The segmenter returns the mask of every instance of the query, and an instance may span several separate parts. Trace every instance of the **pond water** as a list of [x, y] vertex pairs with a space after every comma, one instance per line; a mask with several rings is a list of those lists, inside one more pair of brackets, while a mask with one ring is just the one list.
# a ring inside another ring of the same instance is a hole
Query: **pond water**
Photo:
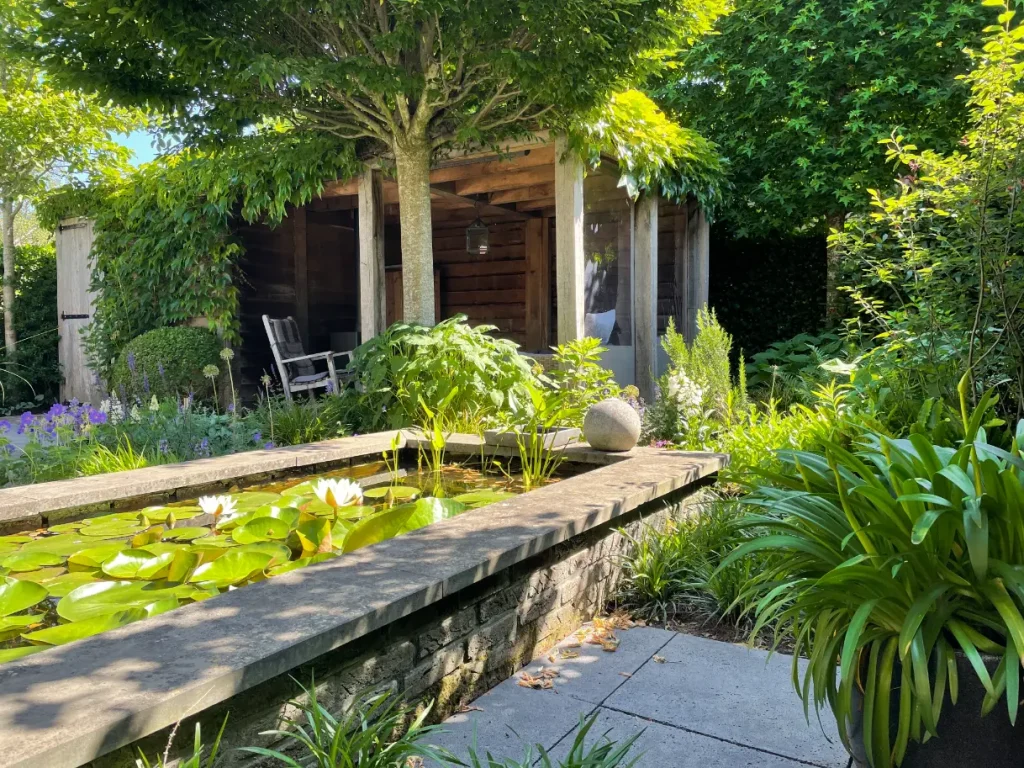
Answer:
[[449, 465], [438, 471], [396, 469], [382, 461], [311, 476], [241, 489], [222, 495], [102, 515], [0, 538], [0, 664], [158, 614], [361, 548], [523, 492], [522, 482], [514, 476], [483, 472], [473, 467]]

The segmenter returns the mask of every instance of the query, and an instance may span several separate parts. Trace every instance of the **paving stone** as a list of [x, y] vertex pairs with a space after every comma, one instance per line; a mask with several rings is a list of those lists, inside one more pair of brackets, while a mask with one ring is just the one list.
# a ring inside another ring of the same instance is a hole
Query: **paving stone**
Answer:
[[[640, 757], [634, 768], [807, 768], [804, 764], [773, 754], [752, 749], [680, 729], [644, 720], [635, 716], [600, 708], [598, 718], [587, 735], [585, 745], [600, 744], [604, 736], [620, 744], [637, 734], [641, 734], [628, 753], [627, 761]], [[568, 756], [577, 732], [575, 727], [572, 732], [564, 737], [550, 752], [555, 764]]]
[[830, 714], [822, 713], [823, 734], [813, 714], [811, 724], [805, 720], [802, 705], [791, 684], [791, 657], [779, 654], [770, 657], [767, 653], [737, 645], [685, 635], [678, 635], [659, 652], [667, 663], [648, 662], [603, 703], [609, 707], [703, 734], [758, 748], [797, 760], [831, 768], [845, 768], [848, 759]]
[[496, 758], [521, 759], [527, 748], [539, 743], [549, 749], [578, 725], [581, 711], [588, 714], [592, 706], [584, 702], [563, 696], [551, 690], [534, 690], [519, 686], [514, 679], [509, 679], [474, 701], [472, 706], [480, 709], [454, 715], [444, 722], [443, 731], [432, 736], [429, 742], [450, 750], [460, 759], [465, 759], [475, 738], [478, 753], [482, 758], [488, 751]]
[[[631, 675], [675, 637], [675, 632], [654, 628], [637, 627], [629, 630], [615, 631], [620, 643], [617, 652], [605, 652], [600, 646], [589, 644], [573, 647], [575, 639], [571, 636], [557, 645], [551, 653], [529, 665], [525, 671], [536, 675], [541, 667], [558, 670], [560, 676], [554, 681], [558, 692], [592, 704], [600, 703], [629, 680], [623, 675]], [[562, 651], [578, 654], [578, 658], [561, 658]], [[549, 656], [554, 656], [555, 662], [550, 661]]]

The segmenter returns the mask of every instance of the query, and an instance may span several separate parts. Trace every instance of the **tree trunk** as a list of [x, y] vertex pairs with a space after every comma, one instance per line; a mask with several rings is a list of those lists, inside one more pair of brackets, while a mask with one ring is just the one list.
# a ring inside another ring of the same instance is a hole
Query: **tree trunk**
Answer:
[[432, 325], [436, 323], [433, 271], [431, 204], [429, 176], [431, 153], [430, 143], [424, 130], [422, 134], [411, 133], [395, 137], [393, 149], [395, 155], [399, 196], [401, 235], [404, 321]]
[[15, 209], [13, 200], [3, 200], [0, 204], [0, 229], [2, 233], [3, 259], [3, 286], [2, 291], [5, 349], [8, 356], [13, 355], [16, 350], [17, 339], [14, 325], [15, 279], [15, 250], [14, 229]]
[[[841, 261], [840, 252], [834, 245], [828, 244], [826, 254], [826, 293], [825, 314], [826, 328], [831, 329], [837, 327], [841, 319], [838, 283]], [[844, 229], [846, 215], [845, 211], [830, 212], [826, 219], [828, 236], [835, 230], [840, 232]]]

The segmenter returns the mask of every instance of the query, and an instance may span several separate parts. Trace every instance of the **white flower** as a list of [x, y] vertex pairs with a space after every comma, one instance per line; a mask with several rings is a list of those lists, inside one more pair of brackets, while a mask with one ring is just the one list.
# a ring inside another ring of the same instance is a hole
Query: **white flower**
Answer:
[[313, 490], [320, 501], [334, 508], [349, 506], [361, 503], [363, 496], [361, 486], [356, 482], [342, 478], [331, 479], [323, 478], [318, 481]]
[[149, 411], [159, 411], [160, 409], [159, 403], [156, 395], [154, 394], [151, 399], [149, 406]]
[[690, 379], [681, 371], [675, 371], [668, 376], [667, 385], [665, 394], [666, 398], [673, 402], [680, 411], [687, 414], [701, 408], [704, 397], [704, 392], [698, 384]]
[[239, 515], [234, 499], [228, 495], [219, 495], [217, 496], [204, 496], [199, 498], [197, 503], [204, 513], [213, 515], [216, 522], [225, 522]]

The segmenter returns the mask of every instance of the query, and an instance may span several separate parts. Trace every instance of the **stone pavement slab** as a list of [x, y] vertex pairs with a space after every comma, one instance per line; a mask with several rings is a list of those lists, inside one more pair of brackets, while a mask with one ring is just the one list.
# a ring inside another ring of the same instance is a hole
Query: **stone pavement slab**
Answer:
[[849, 760], [830, 715], [821, 717], [824, 734], [814, 715], [810, 726], [806, 721], [801, 703], [793, 688], [791, 678], [791, 657], [713, 640], [680, 634], [660, 652], [666, 663], [648, 663], [602, 703], [607, 707], [706, 735], [758, 748], [794, 759], [830, 768], [844, 768]]
[[543, 746], [555, 759], [566, 756], [581, 719], [598, 712], [598, 721], [588, 734], [587, 745], [599, 741], [603, 732], [620, 741], [644, 730], [630, 756], [641, 755], [637, 768], [796, 768], [802, 766], [845, 768], [849, 762], [830, 718], [823, 718], [825, 733], [814, 719], [809, 726], [790, 679], [791, 657], [750, 650], [745, 647], [651, 628], [615, 631], [620, 643], [615, 653], [569, 638], [524, 670], [536, 676], [542, 668], [559, 672], [551, 690], [535, 690], [518, 685], [519, 674], [473, 702], [474, 709], [449, 718], [432, 740], [464, 759], [474, 739], [478, 756], [490, 751], [495, 757], [521, 759], [528, 747]]
[[[598, 744], [605, 737], [621, 744], [636, 734], [641, 734], [628, 753], [627, 761], [639, 756], [638, 768], [807, 768], [806, 764], [669, 726], [644, 720], [635, 716], [600, 708], [599, 716], [587, 736], [585, 744]], [[549, 752], [554, 763], [568, 756], [578, 729], [574, 728]]]

